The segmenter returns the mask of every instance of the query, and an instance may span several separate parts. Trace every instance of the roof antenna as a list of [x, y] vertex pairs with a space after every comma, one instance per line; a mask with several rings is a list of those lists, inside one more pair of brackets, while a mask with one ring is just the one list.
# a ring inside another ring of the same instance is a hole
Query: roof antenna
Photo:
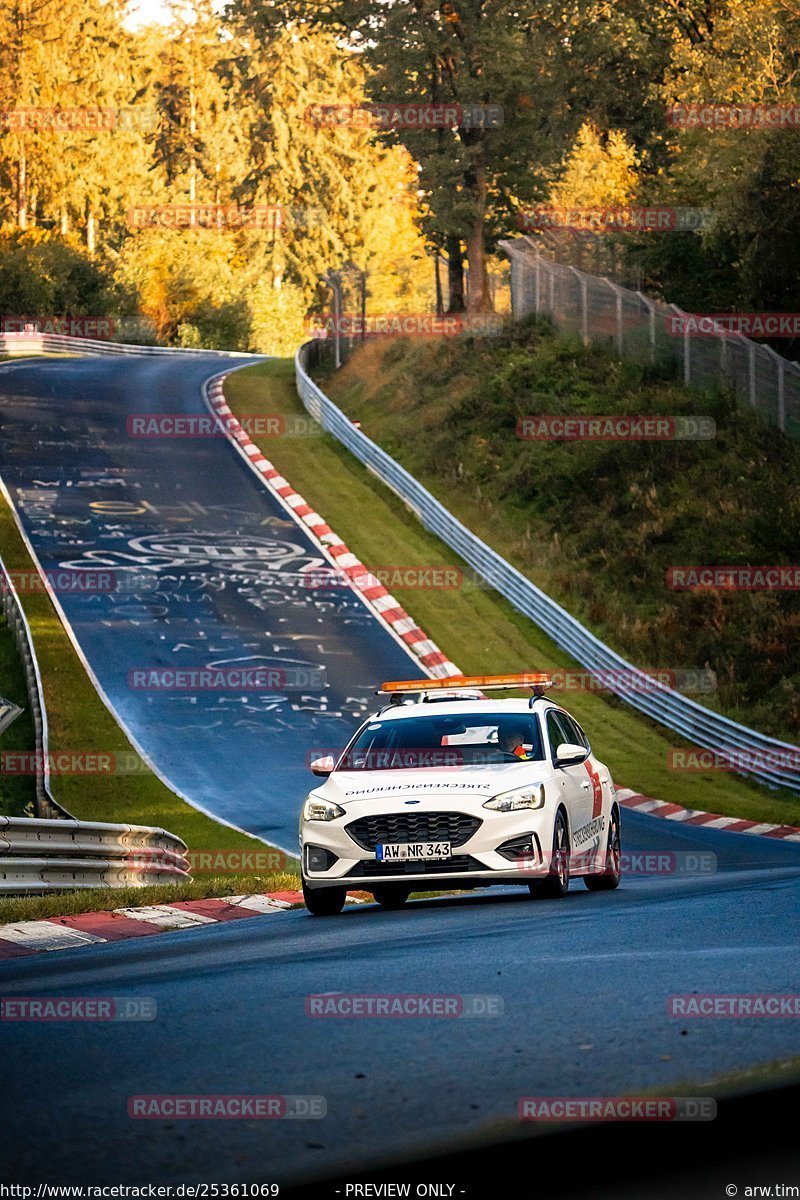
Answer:
[[532, 709], [536, 701], [544, 696], [548, 688], [552, 684], [536, 684], [531, 687], [532, 694], [529, 703], [529, 708]]

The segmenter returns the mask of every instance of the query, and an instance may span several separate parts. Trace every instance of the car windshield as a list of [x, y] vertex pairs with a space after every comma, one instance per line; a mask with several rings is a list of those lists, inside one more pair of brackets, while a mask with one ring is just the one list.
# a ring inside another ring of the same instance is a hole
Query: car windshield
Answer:
[[472, 765], [494, 765], [524, 761], [542, 760], [544, 756], [538, 721], [533, 714], [499, 713], [480, 713], [461, 715], [432, 714], [423, 716], [369, 721], [337, 765], [337, 770], [378, 770], [458, 767]]

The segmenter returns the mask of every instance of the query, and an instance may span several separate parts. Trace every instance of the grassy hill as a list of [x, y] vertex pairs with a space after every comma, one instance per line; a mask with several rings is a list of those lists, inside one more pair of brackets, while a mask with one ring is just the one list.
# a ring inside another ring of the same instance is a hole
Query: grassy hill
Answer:
[[[401, 501], [337, 441], [314, 426], [314, 436], [254, 437], [267, 457], [346, 542], [350, 549], [371, 569], [387, 565], [423, 568], [422, 576], [433, 566], [458, 569], [464, 566], [458, 556], [422, 526]], [[724, 814], [800, 825], [800, 797], [761, 787], [753, 781], [726, 771], [679, 772], [668, 765], [671, 749], [688, 745], [676, 734], [657, 725], [608, 693], [576, 690], [556, 693], [590, 733], [596, 753], [611, 769], [617, 784], [669, 801]], [[443, 651], [467, 674], [535, 669], [554, 671], [577, 669], [577, 665], [529, 620], [493, 591], [466, 578], [464, 587], [442, 588], [392, 581], [392, 593]], [[305, 415], [295, 389], [293, 362], [277, 359], [232, 374], [225, 383], [225, 395], [238, 416], [281, 415], [289, 422]], [[487, 533], [499, 548], [504, 525], [497, 521]]]
[[[795, 742], [800, 724], [800, 597], [792, 592], [674, 591], [665, 586], [668, 568], [693, 564], [794, 564], [800, 562], [800, 446], [782, 438], [725, 395], [698, 395], [659, 377], [658, 372], [618, 361], [601, 348], [586, 348], [533, 320], [491, 340], [367, 342], [340, 373], [324, 378], [329, 394], [368, 434], [408, 468], [463, 521], [598, 634], [640, 666], [658, 669], [706, 668], [717, 672], [718, 690], [701, 701], [767, 733]], [[655, 414], [712, 416], [717, 436], [711, 441], [606, 442], [534, 442], [517, 437], [517, 421], [532, 414]]]

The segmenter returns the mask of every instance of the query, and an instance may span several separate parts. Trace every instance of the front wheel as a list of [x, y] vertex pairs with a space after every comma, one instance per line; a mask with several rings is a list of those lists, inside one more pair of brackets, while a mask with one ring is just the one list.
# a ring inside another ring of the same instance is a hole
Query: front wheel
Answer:
[[411, 888], [400, 885], [380, 885], [372, 888], [374, 899], [385, 910], [398, 910], [405, 905], [411, 893]]
[[303, 880], [302, 888], [304, 901], [307, 909], [313, 916], [331, 916], [340, 914], [345, 904], [347, 891], [342, 887], [332, 887], [321, 889], [311, 889]]
[[570, 877], [570, 849], [569, 834], [566, 817], [563, 810], [558, 810], [555, 820], [552, 851], [548, 874], [544, 880], [531, 882], [528, 886], [532, 896], [553, 899], [563, 898], [568, 893]]
[[613, 808], [610, 820], [605, 865], [601, 872], [596, 874], [585, 876], [584, 881], [586, 888], [591, 892], [613, 890], [619, 886], [621, 878], [621, 844], [619, 812]]

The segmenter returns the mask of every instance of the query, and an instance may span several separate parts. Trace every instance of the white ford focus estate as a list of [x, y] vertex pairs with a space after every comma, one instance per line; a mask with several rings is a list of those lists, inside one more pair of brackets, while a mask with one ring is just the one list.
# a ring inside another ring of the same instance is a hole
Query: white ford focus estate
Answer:
[[[313, 915], [334, 915], [342, 910], [348, 890], [368, 890], [384, 908], [399, 908], [413, 891], [451, 890], [503, 884], [526, 884], [532, 894], [556, 898], [566, 895], [571, 877], [581, 876], [590, 891], [614, 889], [620, 882], [620, 814], [610, 770], [594, 756], [588, 739], [573, 717], [544, 694], [553, 683], [546, 675], [527, 674], [384, 683], [378, 694], [386, 703], [360, 726], [340, 757], [316, 759], [310, 769], [325, 781], [311, 791], [302, 808], [300, 831], [304, 899]], [[486, 691], [531, 688], [531, 698], [487, 699]]]

